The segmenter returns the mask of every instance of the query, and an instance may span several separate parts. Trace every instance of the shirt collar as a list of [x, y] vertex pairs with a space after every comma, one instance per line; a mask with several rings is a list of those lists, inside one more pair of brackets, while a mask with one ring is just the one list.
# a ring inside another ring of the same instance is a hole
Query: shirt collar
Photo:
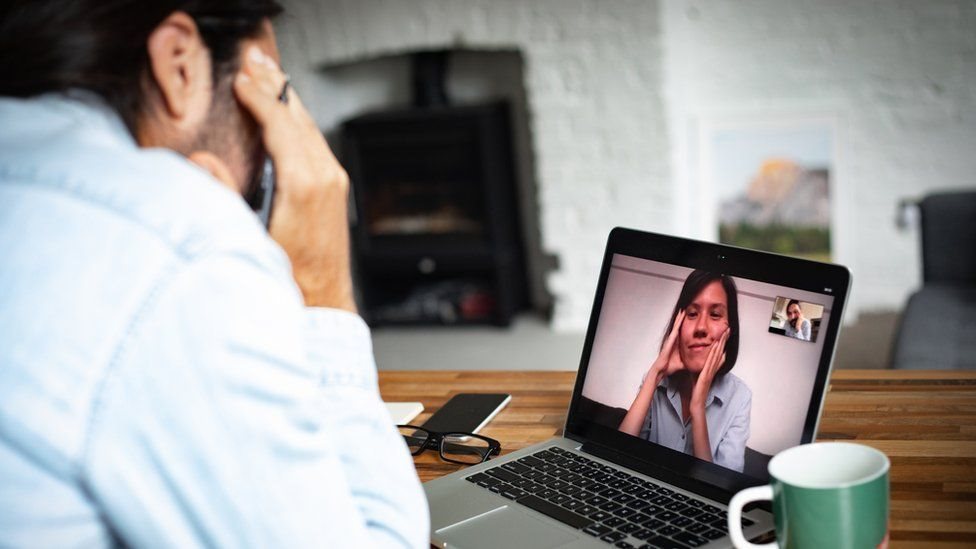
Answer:
[[51, 92], [25, 99], [19, 98], [0, 97], [0, 115], [10, 114], [14, 121], [23, 121], [24, 125], [50, 124], [62, 124], [65, 128], [78, 127], [86, 127], [86, 139], [111, 143], [115, 145], [121, 144], [128, 148], [137, 148], [137, 143], [120, 116], [102, 97], [91, 91], [77, 88], [61, 92]]

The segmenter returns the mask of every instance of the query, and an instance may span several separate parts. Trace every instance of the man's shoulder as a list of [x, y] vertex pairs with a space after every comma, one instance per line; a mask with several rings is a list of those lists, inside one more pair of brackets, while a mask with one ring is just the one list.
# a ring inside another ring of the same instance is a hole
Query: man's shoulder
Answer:
[[153, 240], [184, 259], [216, 252], [241, 252], [276, 255], [276, 251], [260, 224], [241, 198], [181, 155], [167, 149], [145, 149], [137, 146], [116, 117], [97, 104], [48, 98], [18, 102], [5, 99], [0, 102], [0, 116], [7, 122], [0, 132], [0, 185], [5, 185], [10, 196], [35, 195], [34, 199], [23, 201], [35, 209], [53, 201], [72, 203], [65, 211], [69, 217], [61, 220], [66, 227], [72, 225], [72, 212], [89, 220], [100, 219], [124, 228], [126, 239], [133, 244]]
[[110, 184], [116, 200], [109, 206], [116, 212], [167, 244], [182, 258], [189, 259], [215, 253], [267, 254], [276, 250], [257, 218], [240, 196], [223, 186], [207, 173], [177, 153], [164, 149], [137, 150]]
[[[18, 442], [53, 448], [65, 458], [61, 466], [50, 460], [46, 466], [70, 472], [84, 447], [95, 400], [106, 374], [127, 349], [124, 343], [161, 293], [176, 281], [191, 281], [212, 289], [236, 284], [242, 266], [262, 271], [260, 279], [290, 283], [287, 259], [240, 198], [172, 151], [139, 149], [129, 137], [87, 110], [57, 103], [45, 109], [36, 104], [0, 99], [0, 247], [5, 253], [0, 268], [0, 311], [0, 413], [22, 418]], [[193, 276], [193, 266], [210, 266], [225, 257], [239, 258], [221, 278]], [[190, 312], [206, 307], [207, 292], [198, 292], [182, 302]], [[245, 287], [248, 296], [255, 290]]]

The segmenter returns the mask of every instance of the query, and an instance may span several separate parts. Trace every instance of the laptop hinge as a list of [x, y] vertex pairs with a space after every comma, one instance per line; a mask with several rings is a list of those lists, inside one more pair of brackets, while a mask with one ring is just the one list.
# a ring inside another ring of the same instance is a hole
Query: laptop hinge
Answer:
[[718, 502], [726, 504], [731, 500], [732, 494], [728, 491], [660, 466], [611, 449], [607, 447], [591, 442], [584, 442], [579, 450], [660, 480]]

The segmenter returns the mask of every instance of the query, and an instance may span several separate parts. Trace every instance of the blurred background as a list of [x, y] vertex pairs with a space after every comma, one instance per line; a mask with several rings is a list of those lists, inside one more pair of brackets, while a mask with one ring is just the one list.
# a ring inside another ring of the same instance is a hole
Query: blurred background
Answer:
[[853, 272], [854, 285], [837, 356], [837, 368], [886, 368], [908, 298], [924, 285], [917, 200], [940, 190], [976, 190], [976, 2], [969, 0], [895, 1], [673, 0], [291, 0], [277, 25], [285, 68], [353, 178], [352, 232], [360, 306], [371, 325], [380, 369], [576, 369], [607, 233], [615, 225], [758, 248], [843, 264]]

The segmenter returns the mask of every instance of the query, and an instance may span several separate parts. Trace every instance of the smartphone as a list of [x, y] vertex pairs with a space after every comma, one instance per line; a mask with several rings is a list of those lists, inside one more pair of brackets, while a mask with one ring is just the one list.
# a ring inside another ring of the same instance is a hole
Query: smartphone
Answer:
[[[270, 228], [270, 220], [276, 182], [274, 166], [269, 156], [265, 153], [260, 179], [258, 184], [254, 188], [252, 196], [248, 197], [247, 201], [253, 210], [255, 211], [265, 228]], [[279, 102], [288, 104], [288, 91], [290, 84], [287, 80], [278, 98]]]
[[508, 404], [511, 399], [511, 394], [462, 393], [454, 396], [438, 410], [421, 426], [431, 431], [440, 432], [478, 433], [492, 418]]
[[275, 176], [273, 164], [270, 158], [266, 157], [262, 168], [262, 174], [254, 196], [250, 202], [253, 209], [254, 209], [265, 228], [269, 228], [275, 185]]

